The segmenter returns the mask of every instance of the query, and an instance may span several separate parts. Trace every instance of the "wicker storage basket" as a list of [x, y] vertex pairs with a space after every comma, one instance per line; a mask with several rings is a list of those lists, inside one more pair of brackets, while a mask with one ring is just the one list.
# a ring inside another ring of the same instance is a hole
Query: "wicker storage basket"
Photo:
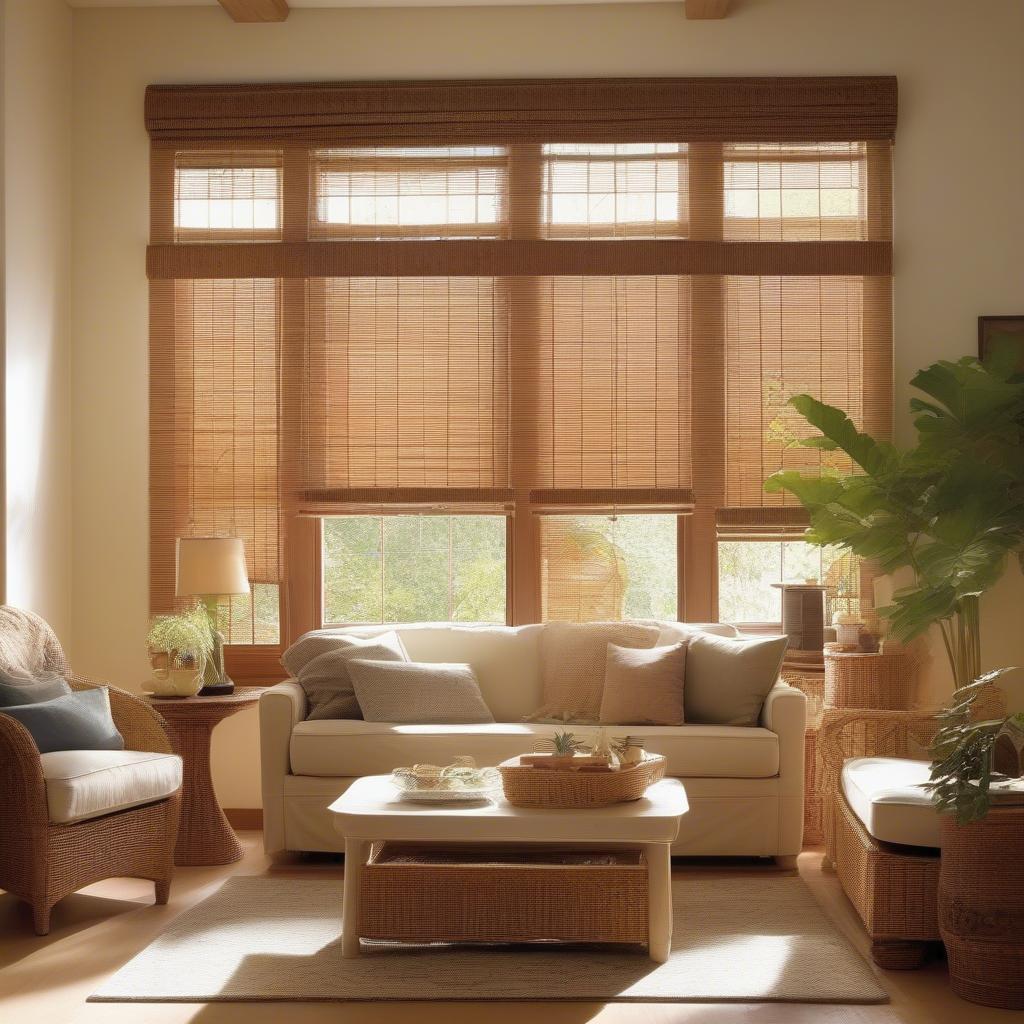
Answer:
[[549, 770], [520, 765], [518, 757], [499, 764], [506, 801], [515, 806], [545, 808], [596, 808], [641, 799], [652, 783], [664, 777], [666, 765], [665, 758], [659, 755], [648, 755], [640, 764], [612, 772], [593, 772]]
[[363, 872], [360, 931], [363, 938], [412, 942], [512, 942], [548, 940], [646, 944], [648, 939], [648, 891], [646, 863], [640, 850], [574, 852], [520, 847], [442, 847], [387, 843], [375, 848]]

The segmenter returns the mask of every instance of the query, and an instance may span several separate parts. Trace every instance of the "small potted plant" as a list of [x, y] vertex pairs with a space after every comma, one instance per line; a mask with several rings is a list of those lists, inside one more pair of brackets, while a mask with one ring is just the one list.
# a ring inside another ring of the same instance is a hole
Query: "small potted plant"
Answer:
[[1024, 715], [987, 717], [985, 702], [992, 694], [991, 684], [1009, 669], [985, 673], [974, 684], [957, 691], [949, 707], [938, 715], [940, 726], [932, 745], [933, 762], [929, 787], [939, 811], [945, 812], [942, 824], [942, 852], [938, 900], [939, 924], [948, 957], [951, 988], [961, 997], [977, 1003], [1015, 1009], [1024, 1009], [1024, 779], [1000, 775], [993, 766], [998, 740], [1024, 727]]
[[153, 619], [146, 637], [154, 676], [154, 692], [159, 696], [193, 697], [202, 688], [204, 670], [214, 647], [214, 640], [208, 617], [204, 609], [198, 605], [179, 613], [159, 616]]

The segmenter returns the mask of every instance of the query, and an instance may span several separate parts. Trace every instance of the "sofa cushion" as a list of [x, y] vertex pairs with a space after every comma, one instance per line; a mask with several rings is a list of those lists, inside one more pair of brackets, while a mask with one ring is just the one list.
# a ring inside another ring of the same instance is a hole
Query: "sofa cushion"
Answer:
[[940, 819], [930, 795], [921, 785], [929, 779], [931, 765], [929, 761], [879, 757], [861, 757], [847, 760], [841, 772], [841, 787], [850, 807], [863, 824], [866, 831], [877, 840], [896, 844], [940, 848]]
[[348, 664], [352, 659], [364, 659], [384, 661], [409, 661], [405, 649], [396, 633], [392, 631], [373, 638], [361, 638], [350, 636], [339, 636], [332, 639], [334, 646], [306, 662], [298, 671], [297, 678], [305, 693], [308, 704], [307, 719], [350, 718], [357, 719], [363, 716], [355, 694]]
[[514, 627], [495, 625], [459, 625], [432, 623], [419, 623], [395, 626], [359, 626], [333, 632], [364, 638], [376, 637], [393, 630], [397, 632], [411, 662], [454, 662], [471, 664], [485, 701], [497, 720], [517, 721], [536, 709], [541, 700], [540, 657], [540, 638], [544, 628], [540, 623]]
[[124, 748], [124, 741], [112, 718], [108, 689], [103, 686], [68, 693], [47, 701], [0, 709], [0, 714], [6, 714], [16, 719], [29, 731], [40, 753], [68, 750], [119, 750]]
[[459, 724], [490, 723], [494, 720], [482, 697], [479, 685], [471, 667], [467, 664], [402, 662], [354, 659], [349, 662], [355, 693], [367, 722]]
[[656, 626], [645, 626], [630, 622], [589, 622], [585, 623], [551, 622], [545, 625], [541, 641], [543, 692], [542, 704], [530, 717], [534, 719], [555, 719], [569, 722], [596, 723], [599, 718], [604, 685], [608, 644], [626, 648], [651, 648], [656, 644], [661, 630]]
[[[290, 739], [290, 762], [292, 775], [347, 777], [388, 773], [396, 767], [419, 763], [448, 764], [461, 755], [472, 755], [482, 767], [538, 749], [545, 739], [564, 728], [560, 725], [522, 722], [467, 725], [401, 725], [348, 720], [302, 721], [295, 726]], [[768, 729], [743, 727], [685, 726], [631, 726], [621, 732], [640, 738], [647, 750], [667, 757], [667, 774], [679, 777], [768, 778], [779, 774], [779, 737]], [[593, 729], [578, 729], [579, 738], [591, 740]], [[611, 729], [612, 737], [620, 735], [619, 730]]]
[[736, 640], [704, 633], [691, 638], [687, 650], [684, 695], [685, 721], [695, 723], [756, 726], [766, 697], [776, 682], [788, 641], [787, 636]]
[[182, 763], [180, 757], [172, 754], [121, 750], [66, 750], [41, 754], [40, 759], [45, 782], [50, 821], [57, 823], [67, 823], [84, 820], [162, 799], [174, 793], [182, 782]]
[[605, 683], [600, 710], [601, 724], [643, 724], [680, 725], [683, 721], [683, 691], [686, 642], [646, 649], [623, 648], [613, 644], [607, 644]]

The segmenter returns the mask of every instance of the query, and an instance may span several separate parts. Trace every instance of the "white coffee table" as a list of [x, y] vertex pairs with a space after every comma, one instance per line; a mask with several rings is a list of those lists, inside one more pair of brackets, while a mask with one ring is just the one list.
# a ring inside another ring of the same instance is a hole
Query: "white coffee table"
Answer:
[[440, 844], [481, 843], [514, 843], [628, 847], [643, 850], [648, 868], [649, 902], [648, 948], [651, 959], [663, 963], [668, 957], [672, 932], [671, 845], [677, 837], [681, 816], [689, 810], [685, 790], [677, 779], [664, 779], [651, 786], [643, 799], [598, 809], [539, 809], [515, 807], [500, 798], [494, 803], [432, 805], [402, 801], [387, 775], [358, 778], [331, 806], [337, 828], [345, 837], [345, 857], [342, 950], [344, 957], [356, 957], [360, 951], [359, 925], [362, 875], [372, 843], [391, 841]]

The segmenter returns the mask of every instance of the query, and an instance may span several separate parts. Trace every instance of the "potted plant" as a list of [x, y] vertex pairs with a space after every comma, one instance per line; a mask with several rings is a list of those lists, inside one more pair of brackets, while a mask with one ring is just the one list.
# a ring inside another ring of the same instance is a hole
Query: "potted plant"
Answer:
[[180, 613], [158, 616], [151, 623], [147, 639], [155, 681], [154, 692], [163, 696], [194, 696], [202, 687], [204, 670], [214, 648], [214, 639], [208, 616], [201, 606], [197, 605]]
[[940, 931], [947, 951], [951, 988], [964, 998], [982, 1004], [1017, 1009], [1024, 1009], [1024, 780], [999, 775], [994, 769], [993, 756], [999, 738], [1024, 726], [1024, 714], [979, 720], [977, 705], [991, 683], [1007, 669], [984, 674], [977, 682], [958, 691], [947, 709], [937, 716], [941, 725], [934, 739], [930, 789], [940, 811], [944, 812], [938, 903]]
[[804, 539], [820, 545], [833, 545], [875, 562], [883, 573], [909, 567], [915, 583], [896, 592], [892, 604], [878, 612], [889, 620], [891, 636], [906, 642], [937, 624], [957, 689], [972, 684], [981, 674], [980, 596], [1002, 576], [1009, 553], [1024, 550], [1024, 375], [1016, 372], [1016, 351], [998, 344], [985, 364], [968, 357], [957, 362], [939, 361], [916, 375], [911, 383], [927, 397], [911, 400], [918, 440], [913, 448], [902, 450], [858, 430], [844, 411], [801, 394], [790, 402], [817, 433], [793, 443], [844, 454], [855, 471], [845, 476], [831, 469], [816, 476], [787, 470], [773, 474], [765, 483], [767, 492], [790, 491], [808, 509], [811, 526]]
[[940, 929], [949, 955], [951, 986], [964, 998], [992, 1005], [1024, 1009], [1024, 806], [992, 805], [992, 750], [1010, 720], [983, 710], [997, 702], [993, 684], [1007, 669], [981, 674], [980, 596], [999, 579], [1011, 554], [1020, 558], [1024, 545], [1024, 377], [1017, 369], [1019, 355], [1011, 344], [997, 344], [988, 360], [939, 361], [916, 375], [911, 383], [926, 397], [911, 400], [918, 443], [906, 451], [859, 432], [845, 413], [802, 394], [792, 403], [819, 433], [798, 443], [845, 454], [858, 471], [855, 475], [777, 473], [765, 484], [768, 491], [789, 490], [808, 508], [811, 524], [807, 539], [818, 544], [834, 544], [876, 562], [885, 573], [909, 566], [915, 583], [895, 593], [892, 605], [878, 611], [889, 619], [892, 636], [906, 641], [938, 625], [956, 689], [950, 707], [939, 715], [930, 788], [943, 817], [939, 904]]

